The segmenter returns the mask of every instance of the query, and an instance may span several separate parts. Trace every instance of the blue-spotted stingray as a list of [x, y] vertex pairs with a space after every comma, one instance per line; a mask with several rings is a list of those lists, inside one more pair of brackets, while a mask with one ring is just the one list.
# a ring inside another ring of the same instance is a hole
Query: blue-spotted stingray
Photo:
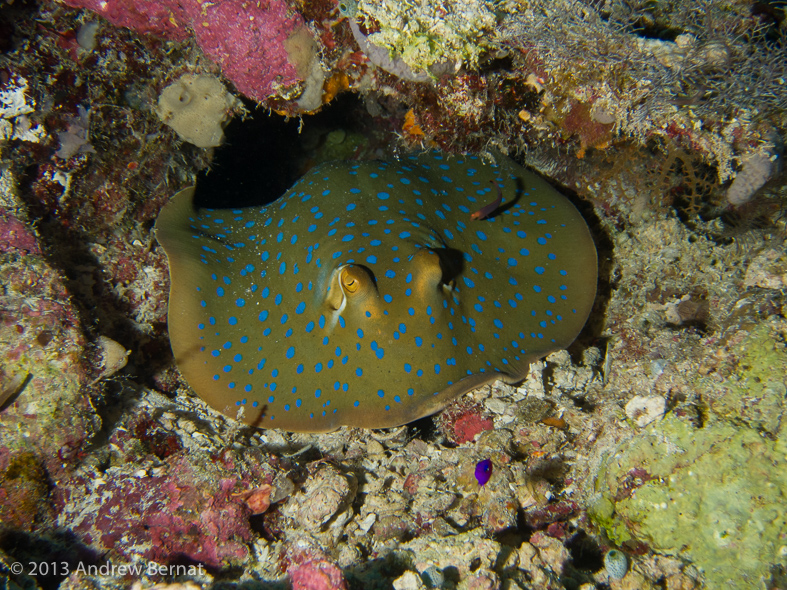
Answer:
[[[163, 208], [156, 225], [157, 238], [167, 252], [171, 279], [168, 319], [170, 338], [176, 364], [192, 388], [214, 408], [255, 426], [305, 432], [326, 432], [344, 425], [373, 428], [395, 427], [434, 413], [461, 394], [497, 379], [512, 383], [525, 379], [529, 363], [571, 343], [584, 325], [594, 302], [597, 276], [596, 250], [587, 225], [571, 203], [542, 179], [507, 160], [494, 167], [475, 157], [450, 157], [435, 152], [395, 162], [333, 162], [316, 166], [272, 205], [236, 209], [194, 209], [194, 188], [181, 191]], [[490, 203], [501, 204], [490, 213]]]

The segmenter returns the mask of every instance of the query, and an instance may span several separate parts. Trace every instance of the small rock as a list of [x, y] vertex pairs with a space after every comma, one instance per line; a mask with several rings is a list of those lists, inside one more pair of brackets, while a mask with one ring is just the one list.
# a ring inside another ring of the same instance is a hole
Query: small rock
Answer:
[[747, 268], [744, 280], [744, 287], [760, 287], [770, 289], [784, 289], [787, 285], [787, 255], [774, 249], [768, 249], [757, 255]]
[[479, 570], [460, 582], [456, 590], [498, 590], [500, 587], [500, 580], [498, 576], [494, 571], [488, 570]]
[[296, 494], [287, 504], [286, 511], [308, 530], [318, 531], [332, 518], [349, 504], [355, 496], [357, 485], [355, 479], [342, 473], [337, 469], [331, 466], [325, 466], [307, 480], [305, 484], [305, 493]]
[[367, 455], [372, 456], [378, 455], [384, 453], [385, 449], [381, 443], [371, 438], [367, 444]]
[[407, 571], [393, 582], [393, 586], [395, 590], [426, 590], [426, 587], [420, 577], [415, 573], [411, 571]]
[[657, 396], [635, 396], [625, 405], [625, 411], [628, 417], [640, 427], [644, 427], [658, 419], [664, 415], [666, 408], [666, 401], [663, 397]]
[[[564, 571], [565, 566], [571, 559], [570, 555], [563, 543], [540, 532], [533, 534], [530, 541], [533, 546], [537, 548], [539, 555], [543, 561], [553, 572], [558, 574]], [[521, 551], [520, 553], [520, 559], [522, 559]]]
[[445, 582], [445, 576], [442, 570], [435, 565], [431, 565], [421, 573], [421, 579], [426, 583], [428, 588], [433, 588], [437, 589], [442, 588]]
[[105, 336], [100, 336], [97, 341], [97, 345], [101, 354], [102, 362], [102, 369], [100, 375], [94, 380], [97, 382], [104, 378], [112, 376], [126, 366], [130, 352], [120, 344]]
[[497, 398], [491, 398], [484, 401], [485, 409], [494, 414], [500, 415], [504, 414], [509, 406], [509, 403], [504, 400]]
[[248, 492], [244, 500], [250, 511], [250, 513], [254, 515], [261, 514], [267, 511], [271, 503], [271, 495], [272, 487], [266, 483]]
[[359, 528], [366, 533], [368, 532], [377, 520], [377, 515], [372, 513], [368, 515], [364, 520], [359, 523]]

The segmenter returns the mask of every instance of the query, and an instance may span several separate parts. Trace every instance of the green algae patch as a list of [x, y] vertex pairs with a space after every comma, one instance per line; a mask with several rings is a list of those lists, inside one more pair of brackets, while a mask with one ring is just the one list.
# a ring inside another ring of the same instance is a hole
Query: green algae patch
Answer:
[[787, 446], [780, 440], [767, 440], [753, 429], [718, 421], [698, 429], [687, 420], [672, 415], [645, 430], [642, 434], [625, 442], [604, 460], [595, 483], [597, 496], [589, 510], [591, 517], [616, 542], [635, 541], [645, 543], [654, 551], [688, 559], [704, 573], [709, 588], [749, 589], [765, 588], [773, 568], [787, 561]]
[[516, 2], [499, 2], [495, 0], [447, 0], [438, 5], [428, 0], [416, 0], [412, 2], [359, 0], [358, 11], [362, 16], [370, 18], [379, 30], [370, 34], [369, 39], [375, 45], [387, 48], [393, 56], [398, 56], [416, 72], [427, 71], [430, 67], [442, 62], [462, 62], [470, 68], [476, 67], [481, 56], [488, 48], [488, 40], [496, 26], [500, 15], [515, 12], [518, 6]]
[[733, 352], [738, 356], [738, 361], [734, 374], [720, 384], [704, 382], [704, 387], [719, 390], [721, 394], [714, 398], [710, 397], [711, 408], [719, 415], [734, 421], [741, 421], [752, 427], [761, 429], [773, 434], [780, 430], [787, 397], [787, 348], [785, 344], [785, 335], [779, 328], [782, 324], [763, 324], [758, 326], [734, 348]]

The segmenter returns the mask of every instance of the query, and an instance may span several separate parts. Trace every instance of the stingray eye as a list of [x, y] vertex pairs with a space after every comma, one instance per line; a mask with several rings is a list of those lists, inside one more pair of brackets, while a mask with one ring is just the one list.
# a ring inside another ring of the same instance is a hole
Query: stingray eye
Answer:
[[355, 294], [364, 289], [364, 285], [368, 284], [370, 278], [367, 271], [362, 267], [354, 265], [347, 265], [341, 269], [339, 278], [343, 291], [348, 294]]
[[342, 283], [343, 287], [346, 291], [350, 293], [354, 293], [358, 290], [359, 286], [359, 281], [348, 272], [342, 272]]

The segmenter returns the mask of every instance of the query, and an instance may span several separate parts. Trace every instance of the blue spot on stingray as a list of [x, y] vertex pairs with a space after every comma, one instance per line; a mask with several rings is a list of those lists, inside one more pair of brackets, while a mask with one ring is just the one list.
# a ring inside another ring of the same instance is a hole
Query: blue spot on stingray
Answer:
[[534, 269], [535, 272], [540, 275], [544, 273], [545, 272], [545, 268], [541, 266], [536, 266]]

